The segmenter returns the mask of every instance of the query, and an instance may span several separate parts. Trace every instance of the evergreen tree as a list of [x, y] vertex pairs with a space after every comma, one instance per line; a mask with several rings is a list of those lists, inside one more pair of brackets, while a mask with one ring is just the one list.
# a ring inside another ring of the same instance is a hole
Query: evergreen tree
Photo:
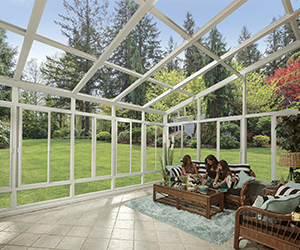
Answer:
[[[59, 15], [62, 21], [55, 21], [61, 28], [62, 33], [68, 40], [68, 45], [87, 53], [99, 57], [105, 48], [106, 40], [105, 31], [106, 33], [106, 26], [108, 2], [107, 0], [102, 0], [102, 4], [97, 0], [83, 0], [85, 1], [74, 0], [71, 4], [64, 0], [63, 2], [67, 15]], [[49, 57], [43, 69], [43, 73], [45, 74], [48, 84], [57, 86], [64, 89], [73, 90], [74, 88], [88, 71], [93, 64], [93, 62], [66, 52], [61, 58], [54, 57], [54, 58]], [[105, 95], [105, 87], [102, 87], [106, 84], [104, 81], [107, 77], [107, 71], [103, 66], [92, 77], [81, 90], [81, 93], [97, 95]], [[86, 112], [91, 112], [94, 107], [92, 103], [79, 101], [77, 109]], [[66, 107], [70, 105], [68, 98], [58, 98], [57, 100], [53, 99], [52, 101], [54, 106], [64, 106]], [[85, 130], [85, 134], [87, 135], [90, 127], [89, 120], [87, 116], [82, 122], [82, 129]]]
[[[248, 47], [237, 53], [236, 57], [236, 61], [240, 64], [241, 64], [245, 67], [247, 67], [254, 63], [258, 61], [262, 58], [262, 54], [261, 53], [258, 49], [258, 43], [254, 43], [248, 46]], [[251, 37], [251, 33], [249, 31], [246, 26], [243, 26], [242, 31], [241, 29], [241, 34], [238, 39], [238, 43], [240, 44], [245, 41]]]
[[[187, 76], [191, 75], [203, 67], [203, 54], [196, 46], [192, 45], [186, 49], [185, 53], [185, 57], [184, 68], [187, 72]], [[195, 22], [190, 12], [187, 12], [186, 16], [186, 20], [184, 20], [184, 24], [183, 26], [186, 31], [189, 35], [193, 35], [194, 34]], [[201, 42], [201, 39], [198, 41]]]
[[[264, 41], [267, 42], [267, 47], [264, 54], [269, 55], [279, 50], [284, 47], [283, 29], [281, 28], [277, 28], [279, 29], [274, 30], [268, 35], [266, 40]], [[274, 75], [275, 71], [278, 67], [282, 67], [284, 64], [283, 58], [282, 57], [269, 62], [266, 66], [265, 71], [268, 76], [273, 75]], [[276, 22], [276, 18], [273, 18], [272, 22]]]
[[[119, 65], [137, 72], [143, 74], [159, 61], [162, 57], [162, 52], [158, 38], [160, 33], [149, 14], [146, 14], [116, 49], [110, 58], [110, 61]], [[113, 40], [114, 38], [129, 20], [133, 15], [139, 6], [133, 0], [121, 0], [117, 2], [116, 1], [115, 14], [112, 27], [110, 31], [110, 40]], [[124, 101], [133, 103], [139, 105], [143, 105], [145, 101], [144, 96], [146, 92], [147, 85], [143, 83], [124, 98]], [[136, 78], [124, 73], [116, 71], [113, 71], [113, 77], [118, 83], [118, 92], [120, 93], [131, 85], [136, 79]], [[135, 117], [134, 113], [132, 117]]]
[[[15, 57], [17, 53], [17, 48], [14, 48], [10, 46], [6, 40], [7, 39], [6, 32], [5, 30], [0, 28], [0, 75], [4, 76], [13, 77], [14, 70], [15, 64]], [[0, 85], [0, 100], [12, 101], [11, 100], [11, 87]], [[1, 108], [0, 106], [0, 118], [3, 119], [3, 118], [8, 119], [10, 114], [7, 111], [9, 110], [6, 108]]]
[[[179, 69], [182, 62], [182, 59], [178, 57], [176, 57], [170, 61], [166, 66], [169, 72], [174, 70], [178, 70]], [[172, 52], [177, 46], [177, 44], [174, 40], [172, 36], [171, 35], [168, 41], [168, 46], [166, 48], [166, 53], [165, 51], [164, 56], [166, 56]]]
[[[221, 88], [206, 96], [205, 99], [207, 102], [206, 116], [210, 118], [214, 117], [218, 117], [227, 116], [230, 110], [229, 103], [230, 99], [232, 96], [230, 89], [227, 85]], [[226, 45], [223, 38], [221, 33], [220, 33], [215, 26], [210, 32], [206, 40], [205, 44], [207, 48], [220, 57], [227, 52]], [[211, 70], [204, 74], [203, 78], [205, 82], [206, 87], [208, 88], [221, 81], [229, 76], [230, 72], [219, 64]], [[213, 59], [207, 55], [205, 58], [205, 65], [209, 64]]]

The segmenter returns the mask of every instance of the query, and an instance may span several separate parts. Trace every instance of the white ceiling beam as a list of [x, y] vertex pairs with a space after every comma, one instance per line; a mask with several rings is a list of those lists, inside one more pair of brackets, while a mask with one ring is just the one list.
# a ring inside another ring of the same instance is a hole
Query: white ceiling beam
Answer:
[[[35, 40], [42, 43], [53, 47], [75, 55], [85, 59], [87, 59], [94, 62], [98, 59], [97, 57], [89, 54], [61, 43], [45, 37], [37, 34], [35, 36]], [[0, 27], [20, 35], [25, 36], [26, 32], [26, 31], [27, 30], [22, 28], [6, 22], [2, 20], [0, 20]], [[105, 67], [106, 66], [120, 71], [135, 77], [140, 78], [143, 76], [143, 75], [136, 72], [110, 62], [106, 61], [104, 63]], [[169, 89], [173, 88], [173, 86], [162, 82], [157, 80], [153, 78], [149, 78], [148, 81]], [[178, 90], [178, 92], [180, 92], [190, 96], [194, 96], [195, 95], [191, 93], [183, 90]]]
[[[244, 75], [262, 67], [267, 63], [276, 59], [298, 48], [300, 48], [300, 41], [295, 41], [295, 42], [277, 51], [255, 63], [240, 71], [241, 74]], [[181, 108], [189, 104], [195, 100], [203, 97], [210, 93], [211, 93], [238, 79], [237, 75], [233, 75], [229, 77], [216, 84], [205, 90], [197, 94], [195, 98], [193, 97], [190, 98], [167, 110], [167, 114], [168, 114], [172, 113]]]
[[297, 40], [291, 44], [273, 53], [257, 62], [240, 71], [243, 75], [251, 72], [262, 67], [267, 64], [267, 63], [276, 59], [290, 52], [299, 48], [300, 48], [300, 39], [299, 41]]
[[[289, 21], [295, 36], [297, 40], [300, 40], [300, 29], [299, 31], [298, 25], [296, 19], [293, 19]], [[290, 1], [288, 0], [282, 0], [282, 3], [284, 7], [286, 13], [289, 14], [293, 13], [293, 9]]]
[[[106, 62], [105, 60], [104, 65], [108, 67], [113, 68], [120, 71], [130, 75], [138, 78], [142, 78], [143, 76], [143, 75], [139, 73], [128, 69], [117, 65], [107, 61]], [[173, 88], [173, 86], [162, 82], [150, 77], [146, 80], [148, 81], [166, 88], [171, 89]], [[191, 93], [181, 89], [177, 91], [187, 95], [192, 96], [194, 96], [195, 95]]]
[[[181, 36], [185, 39], [187, 40], [187, 39], [191, 38], [191, 35], [189, 34], [172, 20], [156, 8], [154, 6], [150, 11], [150, 13], [156, 17]], [[212, 58], [217, 61], [223, 66], [233, 73], [241, 77], [241, 76], [238, 71], [237, 71], [218, 57], [218, 56], [211, 51], [198, 41], [197, 41], [193, 44], [206, 54], [210, 56]], [[143, 1], [141, 0], [134, 0], [139, 4]]]
[[294, 18], [296, 18], [300, 13], [300, 8], [293, 13], [291, 14], [287, 14], [269, 25], [252, 36], [251, 37], [235, 47], [228, 52], [221, 56], [221, 60], [225, 60], [233, 56], [240, 51], [245, 48], [259, 40], [267, 35], [272, 31], [278, 28], [283, 25], [287, 22]]
[[84, 76], [74, 89], [72, 93], [78, 93], [96, 72], [104, 63], [106, 60], [114, 51], [124, 39], [144, 16], [157, 0], [149, 0], [143, 4], [135, 13], [108, 46], [98, 59]]
[[213, 18], [209, 21], [201, 28], [196, 32], [194, 34], [192, 37], [186, 40], [180, 45], [171, 52], [163, 59], [144, 74], [143, 78], [138, 79], [138, 80], [131, 85], [113, 100], [117, 101], [121, 99], [127, 95], [134, 89], [137, 87], [144, 81], [151, 76], [166, 64], [186, 49], [192, 44], [193, 44], [212, 29], [214, 27], [237, 9], [247, 1], [248, 0], [235, 0], [231, 3]]
[[48, 0], [36, 0], [34, 4], [30, 19], [28, 25], [27, 29], [22, 46], [20, 54], [14, 75], [14, 79], [19, 80], [22, 74], [29, 53], [33, 42], [34, 41], [34, 37], [36, 33], [40, 20], [44, 10], [45, 5], [47, 1]]
[[219, 64], [217, 61], [214, 61], [210, 63], [202, 68], [201, 69], [185, 79], [181, 82], [174, 86], [174, 87], [171, 91], [167, 91], [158, 96], [154, 99], [149, 102], [142, 107], [146, 107], [145, 108], [152, 106], [153, 104], [167, 96], [169, 94], [175, 91], [186, 84], [195, 79], [201, 75], [205, 73]]
[[15, 87], [31, 91], [35, 91], [47, 94], [65, 97], [68, 98], [73, 98], [84, 101], [91, 102], [108, 105], [114, 105], [120, 107], [143, 112], [144, 111], [160, 115], [164, 115], [167, 113], [164, 111], [149, 108], [145, 110], [143, 107], [137, 105], [120, 102], [113, 102], [112, 100], [95, 96], [79, 93], [72, 93], [71, 91], [57, 88], [55, 87], [47, 86], [40, 84], [36, 84], [22, 80], [18, 80], [3, 76], [0, 76], [0, 84], [7, 86]]
[[[290, 20], [291, 20], [297, 17], [300, 13], [300, 9], [291, 14], [288, 14], [279, 19], [266, 27], [242, 43], [238, 45], [225, 54], [220, 57], [224, 60], [225, 60], [233, 56], [240, 51], [245, 48], [262, 38], [271, 32], [271, 31], [276, 29], [284, 24]], [[208, 70], [214, 67], [216, 65], [212, 65], [208, 64], [203, 68], [203, 75]], [[181, 87], [183, 85], [187, 83], [182, 82], [175, 86], [175, 88]], [[148, 107], [149, 107], [154, 104], [153, 100], [150, 104], [150, 102], [143, 106]], [[156, 98], [156, 100], [158, 100], [164, 97], [165, 97], [164, 92], [163, 94]], [[202, 68], [201, 70], [195, 73], [199, 78]], [[251, 66], [249, 66], [247, 70], [251, 70]], [[253, 67], [256, 67], [256, 65], [261, 65], [256, 63]], [[262, 64], [266, 64], [265, 59]], [[204, 69], [206, 67], [210, 67], [205, 70]], [[244, 69], [242, 72], [241, 73], [246, 71]], [[248, 71], [246, 72], [250, 72], [252, 71]]]

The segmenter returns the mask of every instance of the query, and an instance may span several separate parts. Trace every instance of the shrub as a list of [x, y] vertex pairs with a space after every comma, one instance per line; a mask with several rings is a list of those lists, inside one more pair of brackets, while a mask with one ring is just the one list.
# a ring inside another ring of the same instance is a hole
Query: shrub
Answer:
[[141, 140], [141, 128], [139, 127], [134, 127], [132, 130], [132, 142], [140, 142]]
[[253, 138], [254, 144], [258, 147], [262, 147], [260, 146], [267, 145], [269, 143], [270, 139], [271, 138], [265, 135], [256, 135], [258, 136], [254, 136]]
[[106, 131], [101, 131], [103, 132], [99, 132], [97, 135], [97, 140], [104, 141], [110, 141], [111, 139], [111, 135], [110, 133]]
[[240, 131], [240, 127], [236, 124], [231, 122], [232, 123], [226, 122], [225, 122], [221, 124], [220, 128], [220, 132], [226, 135], [230, 135], [236, 137], [239, 135]]
[[60, 138], [61, 136], [61, 131], [59, 130], [55, 130], [53, 133], [53, 137], [56, 138]]
[[2, 146], [9, 145], [10, 143], [10, 127], [9, 123], [6, 123], [2, 121], [0, 121], [0, 146]]
[[192, 149], [193, 148], [197, 148], [197, 140], [192, 140], [190, 145]]
[[231, 135], [221, 134], [220, 137], [220, 148], [225, 149], [239, 148], [240, 147], [240, 143], [236, 138], [236, 137]]
[[129, 143], [130, 141], [130, 133], [127, 129], [126, 131], [120, 132], [118, 136], [118, 142], [124, 142]]

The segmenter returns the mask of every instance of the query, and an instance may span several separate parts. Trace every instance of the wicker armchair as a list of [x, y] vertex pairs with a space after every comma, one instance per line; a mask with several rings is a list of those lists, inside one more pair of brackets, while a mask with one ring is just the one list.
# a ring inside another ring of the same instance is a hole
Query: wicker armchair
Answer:
[[235, 223], [234, 246], [235, 249], [239, 249], [239, 242], [244, 239], [248, 240], [260, 249], [264, 249], [257, 243], [276, 249], [281, 250], [300, 250], [300, 221], [293, 221], [290, 214], [282, 214], [271, 212], [254, 207], [248, 206], [244, 206], [239, 208], [236, 212]]

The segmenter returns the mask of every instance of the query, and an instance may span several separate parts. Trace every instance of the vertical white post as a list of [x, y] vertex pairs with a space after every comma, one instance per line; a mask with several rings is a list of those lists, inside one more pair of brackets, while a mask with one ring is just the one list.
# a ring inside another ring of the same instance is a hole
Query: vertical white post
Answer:
[[48, 112], [48, 149], [47, 166], [47, 182], [50, 183], [50, 179], [51, 169], [50, 167], [51, 163], [51, 112]]
[[141, 183], [144, 184], [145, 182], [146, 163], [146, 159], [147, 155], [146, 156], [147, 142], [146, 128], [145, 119], [145, 113], [143, 110], [142, 115], [141, 133], [141, 170], [142, 174], [141, 178]]
[[275, 127], [276, 127], [276, 117], [277, 116], [273, 115], [271, 117], [271, 180], [276, 180], [276, 145], [277, 135]]
[[165, 152], [169, 153], [168, 152], [168, 150], [165, 150], [165, 148], [167, 145], [168, 140], [169, 136], [169, 130], [167, 126], [167, 115], [164, 115], [163, 118], [163, 140], [162, 151], [163, 149], [162, 156], [163, 162], [164, 164], [164, 160], [167, 156], [168, 157], [168, 156], [169, 155], [165, 156]]
[[197, 101], [197, 161], [200, 161], [201, 159], [201, 126], [200, 122], [201, 108], [201, 102], [200, 97]]
[[129, 156], [130, 160], [129, 158], [130, 162], [130, 173], [132, 173], [132, 121], [129, 122], [130, 128], [130, 145], [129, 143], [130, 147], [130, 154]]
[[75, 116], [76, 104], [76, 100], [75, 98], [71, 98], [71, 121], [70, 127], [71, 125], [70, 140], [70, 179], [71, 183], [70, 188], [70, 197], [74, 197], [75, 193], [74, 173], [75, 159]]
[[[18, 134], [18, 128], [19, 126], [19, 131], [22, 131], [22, 122], [19, 121], [17, 103], [18, 105], [18, 88], [16, 87], [12, 87], [12, 99], [13, 107], [11, 108], [10, 135], [10, 185], [12, 188], [12, 190], [10, 198], [10, 207], [14, 210], [16, 209], [17, 205], [17, 192], [16, 190], [19, 185], [21, 185], [21, 171], [17, 171], [21, 169], [21, 160], [20, 162], [21, 157], [18, 145], [18, 142], [22, 141], [22, 134]], [[17, 135], [19, 135], [19, 139], [18, 137]]]
[[115, 177], [117, 173], [117, 128], [116, 113], [116, 109], [115, 105], [112, 105], [112, 109], [111, 114], [112, 118], [111, 139], [111, 172], [112, 176], [111, 183], [111, 189], [114, 189], [115, 187]]
[[216, 146], [217, 148], [217, 159], [220, 160], [220, 122], [218, 119], [217, 124], [217, 136], [216, 140], [217, 144]]
[[92, 164], [91, 169], [91, 177], [94, 178], [96, 177], [96, 153], [97, 137], [96, 139], [97, 133], [97, 121], [95, 117], [93, 117], [92, 120], [92, 145], [91, 149], [92, 151], [91, 158], [92, 156], [91, 162]]
[[184, 126], [185, 125], [181, 124], [181, 159], [183, 159], [183, 141], [184, 139], [183, 134], [184, 130]]
[[246, 75], [244, 75], [243, 78], [243, 98], [242, 117], [240, 123], [240, 163], [244, 164], [245, 163], [247, 162], [247, 120], [245, 117], [247, 113], [247, 82]]

